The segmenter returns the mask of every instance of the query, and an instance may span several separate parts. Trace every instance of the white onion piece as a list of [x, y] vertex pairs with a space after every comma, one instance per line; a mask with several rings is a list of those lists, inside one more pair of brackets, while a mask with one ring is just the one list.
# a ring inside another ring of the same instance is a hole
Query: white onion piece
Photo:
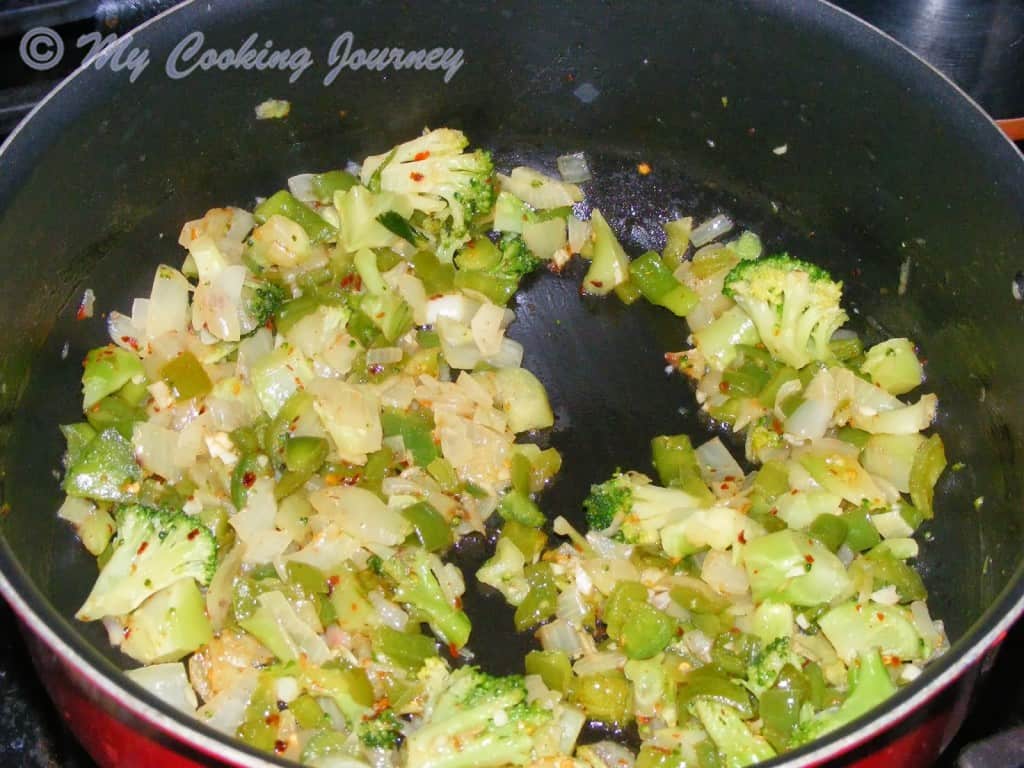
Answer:
[[147, 691], [169, 705], [187, 714], [194, 715], [198, 704], [195, 692], [190, 684], [184, 665], [180, 661], [146, 666], [136, 669], [126, 671], [126, 675]]
[[582, 626], [583, 619], [587, 612], [587, 608], [582, 599], [578, 590], [574, 587], [570, 587], [559, 594], [556, 605], [556, 614], [559, 619], [565, 620], [577, 626]]
[[631, 751], [624, 746], [612, 741], [606, 740], [587, 745], [583, 748], [591, 755], [599, 760], [605, 768], [632, 768], [635, 764], [635, 757]]
[[910, 609], [913, 624], [924, 642], [931, 652], [941, 649], [944, 644], [942, 635], [937, 630], [935, 624], [930, 616], [926, 603], [922, 601], [911, 602]]
[[579, 253], [584, 246], [589, 240], [591, 236], [591, 226], [589, 221], [582, 221], [573, 215], [568, 217], [567, 221], [568, 225], [568, 242], [569, 250], [573, 253]]
[[585, 154], [582, 151], [559, 156], [556, 160], [557, 167], [562, 180], [571, 183], [581, 183], [590, 180], [592, 176]]
[[700, 630], [692, 630], [684, 634], [683, 642], [688, 650], [704, 662], [711, 662], [710, 652], [713, 644], [713, 640]]
[[714, 240], [731, 231], [734, 225], [732, 219], [723, 214], [721, 214], [703, 222], [692, 230], [690, 238], [694, 247], [698, 248]]
[[316, 202], [317, 198], [313, 190], [313, 184], [314, 174], [308, 173], [291, 176], [287, 181], [289, 192], [298, 199], [304, 202]]
[[385, 365], [399, 362], [403, 356], [402, 350], [397, 347], [385, 347], [383, 348], [372, 348], [366, 352], [366, 362], [368, 366], [377, 365]]
[[738, 485], [744, 477], [743, 470], [720, 439], [716, 437], [697, 448], [696, 453], [702, 478], [706, 484], [715, 489], [719, 489], [724, 484]]
[[543, 649], [547, 651], [563, 651], [571, 658], [579, 656], [583, 651], [583, 646], [577, 630], [567, 621], [563, 619], [557, 619], [540, 627], [536, 633]]
[[573, 665], [573, 671], [579, 676], [603, 673], [620, 669], [625, 665], [627, 658], [623, 653], [611, 651], [605, 651], [584, 656]]
[[425, 315], [426, 323], [432, 325], [437, 324], [440, 318], [446, 318], [464, 324], [468, 324], [476, 313], [481, 303], [460, 294], [445, 294], [430, 299], [426, 302]]
[[258, 674], [253, 670], [245, 670], [236, 677], [230, 685], [207, 702], [198, 710], [198, 718], [210, 727], [221, 732], [233, 736], [244, 720], [246, 709], [259, 680]]
[[734, 561], [733, 554], [716, 550], [711, 550], [707, 554], [702, 565], [701, 574], [701, 579], [718, 592], [727, 595], [743, 595], [749, 590], [749, 580], [745, 569]]
[[379, 590], [372, 590], [367, 596], [381, 622], [386, 626], [399, 631], [404, 631], [409, 621], [409, 615], [398, 605], [386, 599]]
[[787, 436], [796, 441], [816, 440], [824, 436], [830, 424], [833, 412], [833, 403], [815, 399], [808, 399], [799, 405], [790, 417], [786, 420], [784, 429]]

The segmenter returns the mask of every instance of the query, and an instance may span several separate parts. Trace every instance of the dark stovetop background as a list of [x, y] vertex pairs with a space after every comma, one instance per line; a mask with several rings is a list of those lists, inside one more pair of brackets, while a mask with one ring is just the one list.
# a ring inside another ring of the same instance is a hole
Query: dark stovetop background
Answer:
[[[1024, 0], [835, 0], [837, 4], [881, 28], [944, 71], [995, 118], [1024, 117]], [[172, 3], [163, 0], [0, 0], [0, 137], [6, 135], [32, 104], [52, 87], [54, 75], [67, 75], [65, 66], [44, 74], [31, 71], [17, 58], [18, 42], [23, 31], [40, 24], [58, 28], [66, 40], [96, 29], [123, 31]], [[36, 678], [8, 607], [0, 601], [0, 766], [32, 768], [95, 768], [62, 725]], [[977, 704], [958, 737], [940, 763], [940, 768], [954, 766], [965, 745], [1012, 727], [1024, 725], [1024, 624], [1020, 624], [1009, 634], [991, 675], [979, 692]]]

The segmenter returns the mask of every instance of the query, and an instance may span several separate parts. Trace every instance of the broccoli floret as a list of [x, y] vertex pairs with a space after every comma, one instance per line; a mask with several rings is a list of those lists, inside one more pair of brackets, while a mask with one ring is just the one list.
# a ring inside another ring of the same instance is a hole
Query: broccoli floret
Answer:
[[158, 510], [140, 505], [126, 505], [119, 508], [116, 516], [117, 532], [111, 557], [101, 571], [89, 596], [76, 614], [76, 618], [85, 621], [126, 614], [138, 607], [148, 597], [183, 578], [193, 578], [201, 585], [209, 584], [216, 567], [216, 543], [212, 534], [195, 519], [183, 513]]
[[701, 500], [679, 489], [660, 487], [652, 484], [650, 478], [638, 472], [617, 473], [609, 480], [591, 487], [591, 493], [584, 503], [588, 526], [593, 530], [606, 530], [616, 525], [620, 526], [618, 533], [625, 542], [632, 544], [659, 544], [661, 530], [671, 524], [685, 520], [695, 508], [702, 506]]
[[484, 768], [490, 766], [519, 765], [529, 763], [539, 749], [540, 731], [552, 722], [554, 715], [550, 710], [528, 703], [524, 678], [520, 676], [494, 677], [474, 667], [462, 667], [450, 675], [446, 685], [436, 697], [427, 703], [424, 724], [407, 739], [407, 765], [411, 768]]
[[275, 318], [286, 298], [286, 292], [282, 287], [269, 281], [257, 278], [248, 278], [243, 285], [242, 292], [242, 298], [243, 314], [241, 326], [241, 331], [243, 335], [249, 334], [264, 326]]
[[394, 749], [398, 747], [403, 739], [402, 722], [391, 709], [385, 709], [371, 716], [363, 718], [358, 726], [359, 739], [364, 746], [373, 749]]
[[518, 282], [521, 278], [535, 270], [543, 261], [536, 257], [519, 234], [510, 232], [502, 233], [499, 245], [502, 254], [500, 262], [491, 272], [497, 276]]
[[849, 695], [837, 709], [824, 711], [805, 721], [798, 726], [792, 741], [792, 746], [802, 745], [851, 722], [883, 702], [896, 691], [896, 686], [892, 681], [879, 652], [875, 650], [860, 655], [858, 662], [851, 670], [851, 682]]
[[726, 275], [723, 292], [734, 300], [753, 321], [762, 341], [774, 358], [799, 369], [815, 360], [826, 361], [833, 359], [829, 344], [832, 336], [849, 318], [841, 306], [842, 282], [833, 281], [828, 272], [814, 265], [781, 254], [761, 259], [742, 261]]
[[410, 201], [413, 207], [434, 218], [441, 225], [438, 234], [438, 256], [443, 261], [450, 261], [456, 249], [469, 239], [468, 226], [474, 217], [490, 211], [495, 202], [494, 169], [490, 155], [485, 151], [463, 152], [469, 141], [462, 132], [451, 129], [438, 129], [395, 147], [387, 153], [366, 158], [362, 166], [361, 181], [368, 186], [371, 180], [379, 181], [381, 190], [402, 194]]
[[498, 541], [494, 555], [481, 566], [476, 575], [478, 582], [486, 584], [500, 591], [511, 605], [518, 606], [525, 598], [530, 588], [525, 573], [526, 560], [523, 554], [511, 540], [503, 536]]
[[399, 552], [396, 556], [383, 561], [381, 566], [383, 573], [393, 582], [395, 599], [413, 607], [422, 613], [433, 631], [445, 642], [457, 649], [463, 647], [469, 638], [471, 624], [467, 615], [448, 600], [431, 566], [440, 567], [440, 559], [419, 547], [409, 547]]

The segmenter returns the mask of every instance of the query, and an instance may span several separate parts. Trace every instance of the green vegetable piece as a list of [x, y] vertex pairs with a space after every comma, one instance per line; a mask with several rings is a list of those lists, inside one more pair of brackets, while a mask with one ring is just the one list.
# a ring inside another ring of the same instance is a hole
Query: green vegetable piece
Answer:
[[525, 670], [527, 675], [539, 675], [547, 687], [551, 690], [564, 693], [569, 690], [573, 676], [571, 663], [567, 653], [560, 651], [530, 651], [525, 658]]
[[414, 246], [417, 246], [424, 242], [425, 238], [411, 225], [409, 221], [396, 211], [387, 211], [377, 216], [377, 221], [392, 233]]
[[860, 367], [861, 372], [870, 378], [872, 382], [880, 386], [891, 394], [898, 395], [907, 393], [917, 388], [923, 380], [924, 372], [912, 342], [905, 338], [894, 338], [879, 343], [868, 350]]
[[536, 626], [554, 615], [556, 608], [558, 593], [551, 566], [545, 562], [532, 565], [528, 565], [525, 569], [526, 578], [529, 585], [529, 591], [526, 596], [516, 609], [514, 616], [514, 621], [517, 631], [524, 631]]
[[581, 676], [573, 680], [571, 690], [573, 699], [585, 712], [590, 719], [614, 725], [625, 725], [633, 720], [633, 698], [630, 683], [621, 672], [606, 672]]
[[117, 397], [133, 407], [142, 407], [150, 398], [147, 381], [133, 378], [126, 382], [117, 393]]
[[690, 242], [690, 236], [692, 229], [692, 217], [686, 217], [673, 221], [665, 222], [662, 227], [666, 235], [666, 244], [662, 254], [662, 259], [666, 267], [670, 270], [674, 270], [681, 265]]
[[836, 552], [846, 539], [849, 531], [847, 523], [842, 517], [832, 514], [822, 513], [815, 518], [808, 529], [810, 535], [821, 542], [832, 552]]
[[456, 491], [459, 485], [459, 480], [454, 468], [450, 462], [442, 457], [436, 458], [427, 465], [427, 471], [438, 483], [442, 491], [449, 493]]
[[595, 295], [605, 295], [629, 278], [629, 260], [610, 226], [600, 211], [596, 208], [592, 211], [590, 223], [593, 235], [593, 257], [590, 268], [584, 277], [582, 287], [584, 293]]
[[618, 299], [627, 306], [630, 306], [643, 297], [643, 294], [634, 282], [629, 280], [619, 284], [613, 290]]
[[331, 590], [326, 576], [317, 568], [307, 563], [295, 561], [289, 561], [286, 567], [287, 583], [296, 585], [309, 595], [327, 595]]
[[259, 455], [246, 455], [239, 459], [232, 472], [230, 486], [230, 492], [232, 503], [238, 511], [246, 506], [248, 491], [258, 478], [268, 474], [268, 467], [259, 461]]
[[310, 730], [330, 724], [329, 719], [314, 697], [307, 694], [303, 694], [289, 703], [288, 708], [292, 713], [301, 728]]
[[85, 602], [75, 615], [81, 621], [93, 621], [108, 616], [120, 616], [131, 612], [152, 595], [182, 579], [191, 578], [204, 586], [209, 584], [216, 567], [216, 544], [212, 535], [193, 518], [182, 513], [167, 512], [135, 504], [121, 506], [116, 513], [117, 533], [110, 558], [102, 569]]
[[819, 737], [828, 732], [839, 728], [865, 714], [889, 698], [897, 689], [892, 681], [880, 655], [876, 650], [859, 655], [858, 664], [851, 672], [851, 689], [849, 694], [837, 710], [822, 712], [806, 723], [798, 728], [794, 742], [798, 744], [805, 743]]
[[67, 495], [103, 501], [129, 501], [133, 495], [129, 486], [140, 478], [141, 471], [136, 461], [131, 443], [116, 430], [109, 429], [102, 432], [81, 449], [75, 461], [69, 464], [62, 486]]
[[609, 595], [604, 607], [603, 619], [606, 625], [609, 636], [616, 637], [620, 636], [636, 607], [647, 603], [647, 589], [639, 581], [619, 581]]
[[120, 433], [124, 438], [130, 440], [133, 433], [134, 424], [147, 418], [144, 409], [132, 406], [117, 396], [108, 396], [92, 406], [86, 412], [86, 418], [90, 426], [97, 432], [113, 429]]
[[442, 515], [429, 502], [420, 501], [401, 510], [401, 515], [411, 523], [414, 531], [413, 535], [420, 545], [429, 551], [438, 552], [447, 550], [453, 543], [451, 527]]
[[920, 575], [902, 560], [898, 559], [888, 552], [876, 548], [870, 551], [865, 557], [870, 566], [874, 584], [874, 589], [879, 589], [890, 585], [896, 588], [902, 602], [922, 601], [927, 599], [927, 591]]
[[736, 710], [729, 706], [703, 697], [695, 702], [694, 707], [697, 715], [708, 734], [725, 757], [726, 768], [742, 768], [751, 764], [771, 759], [776, 753], [764, 738], [756, 735], [745, 726]]
[[649, 659], [662, 651], [671, 642], [675, 635], [676, 624], [668, 615], [646, 603], [635, 605], [627, 622], [621, 629], [619, 637], [623, 650], [630, 659]]
[[314, 243], [324, 242], [335, 239], [338, 233], [337, 229], [309, 207], [297, 199], [289, 192], [281, 189], [256, 207], [254, 214], [258, 222], [263, 223], [275, 215], [281, 215], [299, 224]]
[[829, 602], [849, 592], [852, 586], [842, 562], [822, 544], [806, 535], [788, 529], [756, 538], [743, 548], [743, 559], [751, 585], [753, 597], [756, 603], [768, 599], [775, 599], [795, 605], [813, 605]]
[[121, 651], [144, 664], [156, 664], [177, 661], [210, 641], [212, 637], [212, 629], [206, 613], [206, 602], [193, 579], [180, 579], [150, 597], [127, 618], [123, 641], [120, 647]]
[[442, 641], [457, 649], [463, 647], [468, 640], [471, 628], [470, 620], [463, 611], [448, 600], [431, 568], [431, 562], [438, 563], [436, 556], [419, 547], [410, 547], [399, 551], [397, 555], [381, 562], [381, 569], [394, 586], [394, 598], [399, 602], [412, 606], [424, 616], [432, 629]]
[[429, 658], [436, 658], [438, 654], [436, 642], [423, 634], [400, 632], [386, 626], [379, 626], [372, 633], [372, 646], [375, 653], [385, 656], [397, 665], [414, 672], [420, 669]]
[[662, 484], [682, 490], [698, 499], [702, 505], [713, 502], [714, 496], [701, 477], [698, 460], [688, 435], [662, 435], [654, 438], [651, 443], [653, 464]]
[[847, 535], [844, 542], [850, 549], [856, 552], [863, 552], [877, 545], [882, 540], [865, 509], [857, 508], [848, 511], [842, 517], [847, 526]]
[[704, 582], [697, 579], [687, 579], [686, 582], [672, 587], [669, 593], [672, 600], [682, 607], [691, 612], [705, 614], [719, 614], [729, 606], [729, 601], [720, 595]]
[[83, 410], [87, 410], [105, 397], [116, 392], [135, 377], [144, 378], [145, 374], [140, 359], [132, 352], [110, 344], [89, 351], [85, 359], [82, 378], [83, 400]]
[[454, 288], [464, 291], [468, 290], [483, 294], [491, 301], [500, 306], [505, 306], [514, 294], [518, 287], [517, 281], [483, 272], [465, 270], [456, 272], [453, 279]]
[[835, 359], [841, 362], [847, 363], [856, 359], [863, 353], [863, 345], [860, 339], [855, 336], [851, 338], [834, 339], [829, 342], [829, 348]]
[[914, 457], [910, 473], [910, 494], [914, 507], [928, 520], [934, 516], [934, 492], [936, 484], [947, 465], [943, 442], [939, 434], [933, 434], [919, 447]]
[[285, 445], [285, 465], [289, 471], [311, 475], [321, 468], [329, 452], [329, 445], [327, 440], [319, 437], [305, 436], [287, 438]]
[[547, 543], [548, 535], [538, 528], [525, 525], [514, 520], [507, 520], [502, 527], [501, 536], [510, 540], [522, 554], [527, 562], [532, 562], [540, 555]]
[[829, 361], [833, 357], [828, 344], [833, 335], [849, 318], [841, 306], [842, 284], [833, 280], [826, 271], [814, 265], [781, 254], [757, 259], [741, 261], [725, 278], [723, 293], [733, 299], [753, 321], [761, 340], [776, 359], [798, 370], [815, 361]]
[[841, 440], [857, 447], [863, 449], [871, 437], [871, 433], [849, 426], [843, 426], [837, 432], [836, 437]]
[[456, 271], [454, 265], [449, 263], [443, 263], [430, 251], [422, 250], [413, 255], [412, 262], [416, 276], [423, 282], [427, 295], [431, 296], [451, 291], [454, 285]]
[[888, 606], [869, 601], [862, 603], [852, 601], [835, 607], [818, 619], [818, 624], [842, 660], [849, 664], [859, 655], [877, 649], [886, 656], [908, 661], [922, 658], [926, 655], [923, 641], [914, 627], [909, 611], [899, 606]]
[[532, 489], [531, 474], [531, 465], [530, 461], [523, 453], [517, 452], [512, 456], [510, 471], [512, 487], [516, 492], [526, 495], [530, 494]]
[[523, 525], [538, 528], [544, 525], [547, 519], [544, 514], [529, 496], [515, 490], [509, 490], [501, 500], [498, 507], [498, 511], [502, 518], [508, 521], [515, 521]]
[[489, 271], [500, 264], [502, 257], [501, 250], [489, 239], [483, 235], [470, 240], [459, 250], [454, 259], [456, 266], [460, 270]]
[[318, 201], [322, 203], [329, 203], [333, 202], [335, 192], [346, 191], [359, 183], [358, 178], [343, 170], [333, 170], [314, 175], [312, 181], [312, 190]]
[[434, 438], [434, 420], [431, 411], [423, 409], [405, 411], [387, 406], [381, 412], [381, 424], [384, 437], [401, 436], [405, 447], [412, 455], [414, 463], [418, 466], [427, 467], [441, 456]]
[[199, 360], [190, 352], [186, 351], [164, 364], [160, 371], [160, 375], [170, 388], [178, 400], [186, 400], [206, 395], [212, 390], [212, 382]]
[[75, 464], [81, 456], [88, 445], [97, 435], [96, 430], [86, 422], [80, 422], [60, 426], [60, 430], [66, 441], [65, 465], [70, 466]]
[[354, 632], [362, 632], [369, 628], [377, 627], [380, 623], [380, 618], [376, 610], [367, 598], [354, 573], [346, 568], [337, 578], [330, 593], [330, 601], [334, 608], [337, 622], [343, 629]]
[[677, 697], [677, 708], [680, 713], [686, 712], [697, 700], [710, 700], [722, 705], [732, 707], [744, 719], [753, 718], [756, 713], [750, 693], [741, 685], [731, 680], [721, 671], [709, 665], [690, 671], [680, 682]]
[[631, 262], [629, 266], [630, 280], [650, 303], [666, 308], [678, 317], [683, 317], [694, 309], [699, 301], [699, 296], [693, 291], [679, 282], [662, 262], [658, 254], [653, 251], [649, 251]]

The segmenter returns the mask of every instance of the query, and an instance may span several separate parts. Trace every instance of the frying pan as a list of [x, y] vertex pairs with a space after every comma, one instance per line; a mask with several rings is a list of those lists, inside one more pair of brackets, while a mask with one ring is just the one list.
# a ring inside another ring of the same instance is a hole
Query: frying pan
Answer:
[[[70, 619], [95, 576], [95, 565], [56, 515], [61, 444], [55, 425], [78, 417], [80, 361], [87, 349], [105, 340], [102, 319], [75, 322], [73, 312], [84, 287], [94, 288], [100, 310], [123, 309], [147, 290], [155, 264], [181, 261], [175, 238], [180, 223], [224, 203], [247, 207], [296, 172], [334, 167], [407, 138], [428, 125], [460, 127], [504, 167], [523, 162], [551, 171], [557, 153], [585, 150], [595, 173], [590, 202], [608, 212], [628, 251], [658, 246], [659, 221], [684, 213], [702, 217], [727, 210], [768, 244], [826, 265], [845, 283], [856, 326], [868, 340], [902, 334], [917, 340], [927, 360], [928, 387], [941, 396], [940, 428], [957, 471], [946, 472], [920, 561], [934, 614], [945, 621], [953, 648], [879, 710], [819, 742], [779, 759], [777, 764], [922, 765], [932, 761], [960, 725], [983, 666], [1024, 606], [1022, 478], [1024, 471], [1024, 314], [1010, 291], [1024, 257], [1024, 164], [989, 119], [954, 86], [896, 43], [832, 6], [809, 0], [690, 0], [673, 4], [402, 2], [221, 2], [185, 4], [136, 30], [130, 44], [149, 52], [150, 64], [135, 80], [109, 66], [80, 71], [33, 112], [0, 153], [0, 406], [5, 464], [0, 532], [0, 590], [28, 630], [37, 667], [57, 706], [91, 754], [103, 765], [280, 764], [171, 711], [119, 674], [126, 660], [109, 647], [100, 628]], [[547, 384], [558, 422], [546, 439], [565, 453], [567, 468], [541, 501], [546, 510], [576, 517], [588, 484], [619, 465], [645, 469], [649, 437], [668, 431], [707, 434], [686, 383], [663, 375], [661, 353], [683, 345], [686, 329], [663, 313], [580, 299], [574, 275], [537, 277], [517, 300], [514, 333], [527, 347], [526, 363]], [[308, 47], [313, 63], [306, 72], [216, 69], [170, 78], [163, 67], [177, 44], [199, 30], [206, 49], [237, 49], [251, 33], [276, 49]], [[355, 47], [461, 48], [464, 63], [446, 82], [443, 71], [344, 68], [325, 86], [331, 42], [348, 31]], [[472, 588], [467, 600], [481, 663], [496, 670], [513, 667], [531, 638], [514, 636], [508, 611]], [[285, 121], [255, 121], [253, 107], [270, 96], [292, 101]], [[910, 262], [906, 295], [897, 295], [897, 275]], [[460, 555], [469, 564], [483, 555], [469, 546]], [[635, 173], [640, 160], [653, 166], [648, 177]]]

